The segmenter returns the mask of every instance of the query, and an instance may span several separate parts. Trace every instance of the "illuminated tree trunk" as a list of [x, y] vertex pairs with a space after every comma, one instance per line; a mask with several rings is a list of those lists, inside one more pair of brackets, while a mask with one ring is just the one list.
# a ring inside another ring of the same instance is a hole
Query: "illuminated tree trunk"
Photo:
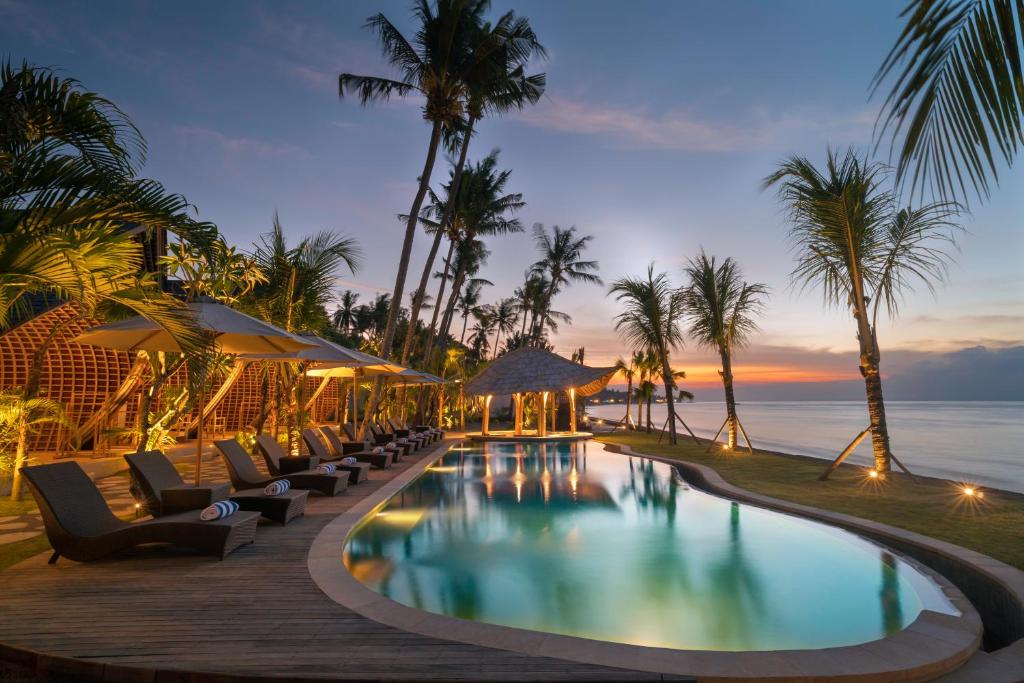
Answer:
[[677, 436], [675, 420], [673, 374], [667, 349], [661, 349], [662, 372], [662, 376], [665, 388], [667, 403], [667, 413], [670, 436], [670, 444], [675, 445], [677, 442]]
[[626, 408], [625, 412], [626, 414], [626, 424], [624, 428], [628, 429], [628, 422], [630, 414], [633, 383], [633, 378], [631, 374], [627, 376]]
[[652, 386], [647, 394], [646, 401], [646, 432], [651, 434], [652, 430], [651, 408], [654, 392], [653, 388]]
[[723, 349], [720, 352], [722, 363], [722, 368], [721, 375], [724, 389], [727, 414], [728, 442], [729, 449], [735, 449], [738, 441], [738, 418], [736, 408], [733, 383], [733, 376], [731, 368], [731, 358], [727, 350]]

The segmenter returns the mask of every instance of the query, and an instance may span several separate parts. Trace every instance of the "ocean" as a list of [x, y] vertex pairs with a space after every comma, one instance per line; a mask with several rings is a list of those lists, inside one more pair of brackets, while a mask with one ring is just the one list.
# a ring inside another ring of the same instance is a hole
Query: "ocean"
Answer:
[[[914, 473], [995, 487], [1024, 493], [1024, 402], [936, 402], [886, 401], [886, 410], [893, 453]], [[833, 459], [869, 423], [865, 402], [743, 402], [738, 407], [739, 416], [755, 448]], [[696, 402], [683, 404], [677, 411], [698, 436], [711, 438], [726, 416], [723, 402]], [[625, 411], [624, 404], [587, 406], [587, 412], [595, 417], [621, 419]], [[846, 462], [868, 465], [871, 461], [870, 438], [866, 438]], [[664, 404], [653, 404], [652, 414], [656, 429], [662, 429], [667, 412]], [[630, 410], [636, 420], [636, 404]]]

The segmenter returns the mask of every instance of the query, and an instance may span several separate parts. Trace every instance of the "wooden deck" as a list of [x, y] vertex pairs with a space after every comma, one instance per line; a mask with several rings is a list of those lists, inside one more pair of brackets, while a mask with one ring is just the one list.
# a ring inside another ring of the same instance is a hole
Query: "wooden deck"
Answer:
[[[284, 528], [262, 523], [255, 543], [220, 561], [155, 548], [115, 559], [83, 565], [65, 560], [48, 567], [42, 555], [3, 572], [0, 594], [0, 643], [63, 657], [159, 671], [182, 670], [253, 676], [353, 679], [572, 680], [663, 680], [664, 676], [537, 657], [420, 636], [373, 622], [325, 598], [307, 572], [306, 557], [312, 540], [329, 521], [428, 454], [418, 454], [387, 471], [375, 470], [368, 481], [333, 499], [310, 498], [305, 517]], [[178, 677], [159, 674], [132, 678], [166, 680]]]

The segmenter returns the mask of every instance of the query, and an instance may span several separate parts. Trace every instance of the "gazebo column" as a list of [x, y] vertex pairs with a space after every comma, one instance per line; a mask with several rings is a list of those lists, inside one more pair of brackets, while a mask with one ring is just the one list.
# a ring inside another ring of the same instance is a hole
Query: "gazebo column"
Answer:
[[574, 388], [570, 388], [567, 393], [569, 398], [570, 420], [570, 433], [575, 434], [577, 430], [576, 399]]
[[515, 436], [522, 436], [523, 418], [523, 396], [519, 393], [513, 394], [514, 406], [514, 432]]
[[547, 408], [548, 404], [548, 392], [544, 391], [539, 393], [540, 401], [540, 408], [538, 412], [538, 436], [546, 436], [547, 432], [547, 420], [548, 412]]
[[484, 408], [482, 418], [482, 425], [481, 434], [486, 437], [489, 433], [489, 417], [491, 401], [493, 397], [492, 395], [487, 395], [484, 399]]

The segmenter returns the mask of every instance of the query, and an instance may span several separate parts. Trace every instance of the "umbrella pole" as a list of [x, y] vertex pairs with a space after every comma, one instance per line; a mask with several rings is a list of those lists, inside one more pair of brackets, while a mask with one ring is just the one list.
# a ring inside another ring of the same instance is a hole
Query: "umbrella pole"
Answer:
[[202, 478], [202, 448], [204, 431], [205, 411], [205, 380], [200, 388], [198, 405], [200, 410], [197, 431], [196, 459], [195, 468], [195, 484], [200, 485]]

